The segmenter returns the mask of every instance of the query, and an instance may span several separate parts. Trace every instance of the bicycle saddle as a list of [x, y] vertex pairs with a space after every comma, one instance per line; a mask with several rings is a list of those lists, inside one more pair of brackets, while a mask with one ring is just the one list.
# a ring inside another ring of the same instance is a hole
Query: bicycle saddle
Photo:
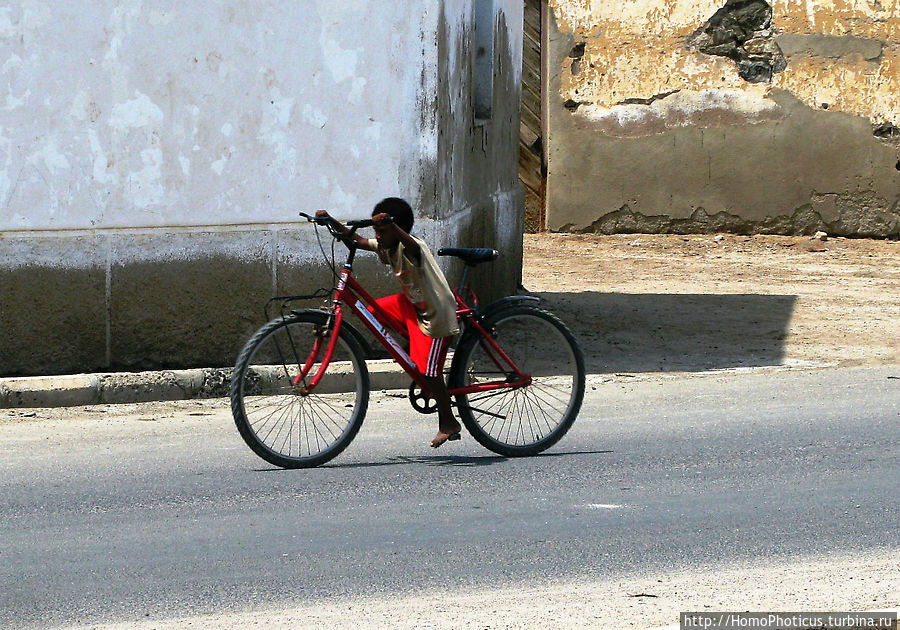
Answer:
[[467, 265], [474, 266], [480, 263], [494, 261], [499, 255], [499, 251], [487, 248], [442, 248], [437, 251], [439, 256], [455, 256], [463, 260]]

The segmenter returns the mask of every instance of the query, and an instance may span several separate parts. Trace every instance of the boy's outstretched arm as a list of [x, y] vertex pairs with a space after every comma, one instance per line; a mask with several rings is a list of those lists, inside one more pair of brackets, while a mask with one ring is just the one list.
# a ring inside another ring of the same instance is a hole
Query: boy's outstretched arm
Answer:
[[[347, 234], [351, 231], [346, 226], [329, 215], [327, 211], [323, 210], [318, 210], [315, 216], [318, 218], [323, 218], [327, 219], [335, 230], [343, 234]], [[369, 244], [369, 240], [355, 233], [353, 237], [357, 247], [369, 251], [373, 251]]]

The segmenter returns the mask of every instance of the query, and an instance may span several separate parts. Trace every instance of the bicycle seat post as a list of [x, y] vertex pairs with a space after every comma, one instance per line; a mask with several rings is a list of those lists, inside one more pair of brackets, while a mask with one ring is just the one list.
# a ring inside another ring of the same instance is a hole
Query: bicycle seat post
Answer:
[[469, 269], [470, 269], [470, 264], [466, 263], [463, 270], [459, 283], [457, 290], [461, 296], [463, 291], [466, 287], [467, 281]]

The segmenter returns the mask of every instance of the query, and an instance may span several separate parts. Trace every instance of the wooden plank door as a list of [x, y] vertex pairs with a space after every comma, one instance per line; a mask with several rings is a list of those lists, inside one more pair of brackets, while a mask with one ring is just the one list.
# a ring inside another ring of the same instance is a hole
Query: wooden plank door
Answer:
[[546, 174], [542, 133], [542, 9], [547, 0], [524, 0], [524, 7], [523, 68], [522, 73], [522, 93], [520, 113], [520, 143], [519, 178], [525, 192], [525, 230], [530, 233], [545, 230], [545, 184]]

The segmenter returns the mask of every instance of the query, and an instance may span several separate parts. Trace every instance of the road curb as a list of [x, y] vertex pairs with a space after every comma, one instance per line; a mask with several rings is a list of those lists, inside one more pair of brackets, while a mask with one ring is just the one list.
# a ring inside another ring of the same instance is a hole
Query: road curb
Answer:
[[52, 407], [81, 405], [99, 402], [100, 376], [92, 374], [80, 374], [82, 375], [50, 376], [0, 379], [0, 407], [8, 408], [25, 407]]
[[[23, 377], [0, 377], [0, 408], [58, 407], [147, 402], [228, 397], [233, 368], [195, 368], [197, 369]], [[370, 381], [370, 390], [408, 390], [412, 380], [392, 359], [366, 360]], [[805, 361], [785, 361], [784, 364], [754, 368], [740, 368], [688, 373], [694, 376], [706, 376], [748, 374], [764, 371], [777, 371], [830, 368], [837, 367], [838, 363], [820, 363]], [[635, 373], [631, 374], [586, 374], [588, 387], [612, 381], [625, 379], [630, 382], [647, 378], [646, 374]], [[677, 373], [665, 373], [661, 378], [675, 378]]]
[[[63, 407], [103, 404], [114, 404], [228, 397], [233, 368], [198, 368], [185, 370], [177, 370], [4, 378], [0, 378], [0, 408]], [[367, 362], [371, 389], [407, 389], [412, 381], [392, 360], [371, 360]]]

